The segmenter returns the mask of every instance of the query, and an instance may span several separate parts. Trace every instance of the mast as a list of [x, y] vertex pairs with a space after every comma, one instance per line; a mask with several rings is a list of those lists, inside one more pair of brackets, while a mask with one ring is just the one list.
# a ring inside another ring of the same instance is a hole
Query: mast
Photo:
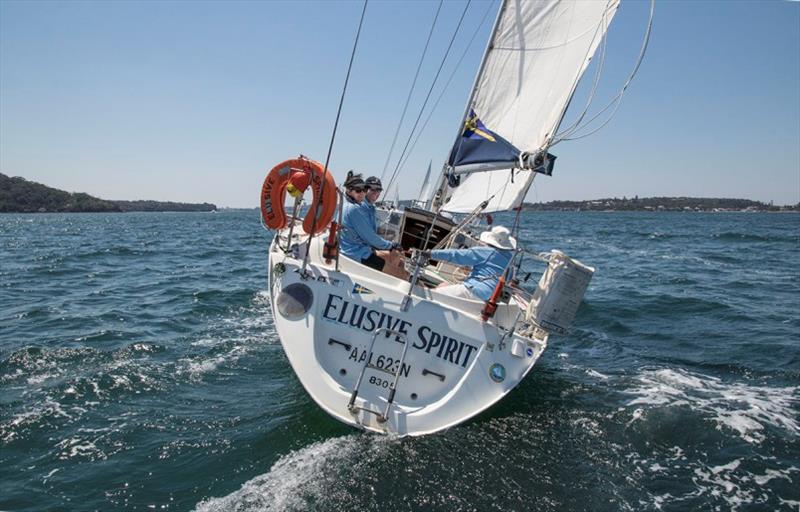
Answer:
[[[492, 48], [492, 44], [501, 19], [506, 7], [507, 0], [501, 0], [501, 4], [499, 9], [490, 35], [477, 73], [475, 77], [468, 101], [466, 103], [465, 111], [460, 119], [457, 131], [456, 141], [464, 129], [464, 121], [469, 113], [475, 94], [479, 80], [485, 67], [489, 53]], [[431, 199], [431, 206], [434, 211], [438, 211], [442, 204], [445, 188], [445, 173], [448, 166], [446, 158], [442, 170], [437, 180], [436, 191]], [[426, 209], [428, 206], [428, 201], [426, 201]]]

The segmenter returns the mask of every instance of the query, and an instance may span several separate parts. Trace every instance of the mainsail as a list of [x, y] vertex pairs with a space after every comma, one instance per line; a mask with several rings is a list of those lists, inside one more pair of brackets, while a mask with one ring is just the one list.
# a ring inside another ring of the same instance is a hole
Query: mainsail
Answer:
[[548, 174], [552, 167], [543, 156], [552, 141], [580, 79], [588, 66], [618, 7], [620, 0], [542, 0], [538, 1], [506, 0], [502, 6], [469, 102], [462, 127], [448, 160], [450, 174], [462, 174], [460, 186], [451, 189], [448, 200], [442, 209], [454, 212], [472, 211], [482, 200], [491, 198], [487, 211], [507, 210], [521, 204], [535, 174], [528, 170], [515, 172], [510, 169], [528, 168]]

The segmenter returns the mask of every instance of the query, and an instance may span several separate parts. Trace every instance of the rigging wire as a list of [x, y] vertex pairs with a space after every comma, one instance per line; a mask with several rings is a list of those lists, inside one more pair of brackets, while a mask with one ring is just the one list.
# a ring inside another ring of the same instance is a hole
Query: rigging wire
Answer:
[[400, 169], [402, 170], [415, 148], [417, 143], [424, 132], [427, 126], [454, 77], [456, 73], [467, 54], [480, 30], [488, 18], [489, 13], [491, 12], [495, 2], [490, 2], [480, 22], [473, 33], [472, 37], [466, 47], [433, 105], [426, 119], [417, 134], [408, 152], [400, 165]]
[[440, 0], [436, 13], [427, 38], [424, 49], [422, 54], [409, 92], [399, 121], [397, 126], [389, 152], [386, 159], [380, 179], [382, 182], [384, 178], [402, 125], [413, 93], [417, 82], [422, 65], [424, 61], [435, 26], [443, 4], [444, 0]]
[[[606, 22], [609, 11], [617, 12], [619, 4], [619, 0], [606, 0], [606, 4], [599, 22], [594, 25], [594, 33], [584, 56], [584, 66], [587, 66], [592, 60], [596, 47], [593, 48], [594, 42], [600, 33], [600, 37], [598, 44], [605, 41], [605, 33], [601, 31], [601, 27], [607, 30], [610, 22]], [[561, 109], [557, 123], [553, 126], [551, 135], [544, 142], [542, 146], [539, 150], [541, 152], [545, 151], [551, 146], [558, 135], [557, 131], [562, 122], [573, 99], [577, 88], [581, 80], [585, 67], [583, 67], [580, 72], [576, 75], [570, 87], [568, 99]], [[588, 30], [577, 37], [580, 37], [589, 32]], [[566, 41], [561, 44], [564, 45], [569, 44], [570, 41]], [[586, 108], [586, 111], [591, 103], [591, 98]]]
[[640, 52], [633, 70], [620, 90], [614, 98], [603, 108], [581, 126], [572, 128], [567, 135], [571, 135], [580, 129], [585, 128], [594, 121], [601, 115], [613, 106], [613, 109], [606, 120], [596, 128], [586, 133], [575, 136], [560, 136], [549, 146], [552, 146], [560, 142], [565, 141], [578, 140], [589, 136], [597, 132], [609, 123], [613, 118], [621, 103], [621, 100], [628, 87], [636, 75], [642, 62], [648, 46], [653, 23], [655, 4], [655, 0], [651, 0], [650, 7], [649, 19], [642, 46]]
[[453, 45], [455, 39], [458, 33], [472, 0], [468, 0], [462, 13], [452, 37], [431, 85], [419, 113], [413, 126], [397, 164], [389, 181], [389, 188], [393, 183], [399, 170], [400, 163], [405, 155], [410, 143], [412, 136], [418, 125], [420, 119], [430, 97], [447, 58]]
[[316, 222], [319, 215], [322, 204], [322, 198], [326, 180], [325, 179], [328, 172], [328, 167], [337, 130], [341, 112], [354, 59], [367, 6], [369, 0], [364, 0], [364, 3], [348, 67], [340, 100], [334, 125], [324, 167], [324, 171], [320, 186], [319, 196], [320, 200], [317, 204], [312, 221], [311, 232], [308, 239], [308, 248], [306, 251], [303, 262], [302, 271], [304, 272], [306, 268], [311, 250], [311, 242], [315, 235]]
[[[593, 82], [592, 87], [583, 110], [576, 120], [569, 126], [556, 135], [556, 137], [562, 137], [567, 136], [573, 133], [581, 127], [581, 123], [588, 112], [594, 99], [595, 95], [597, 91], [604, 66], [607, 52], [608, 28], [610, 21], [605, 24], [605, 32], [601, 40], [602, 48], [599, 54], [599, 59]], [[597, 30], [599, 31], [601, 25], [598, 25]], [[605, 21], [605, 17], [600, 21]]]

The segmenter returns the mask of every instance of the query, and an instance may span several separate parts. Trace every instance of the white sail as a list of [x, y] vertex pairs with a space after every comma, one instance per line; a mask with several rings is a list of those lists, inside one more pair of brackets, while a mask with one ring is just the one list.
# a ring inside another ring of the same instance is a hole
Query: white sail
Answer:
[[487, 199], [489, 200], [488, 206], [482, 211], [486, 213], [509, 210], [517, 207], [522, 203], [536, 173], [529, 170], [507, 170], [490, 171], [470, 174], [462, 177], [462, 184], [456, 189], [448, 202], [442, 206], [442, 210], [454, 213], [465, 213], [472, 212], [478, 204]]
[[429, 162], [425, 177], [422, 184], [419, 195], [419, 199], [422, 203], [427, 202], [431, 194], [430, 187], [430, 177], [432, 162]]
[[618, 7], [620, 0], [554, 0], [534, 1], [508, 0], [502, 13], [473, 96], [472, 108], [487, 127], [507, 140], [522, 151], [534, 152], [546, 147], [552, 138], [580, 78], [588, 66]]
[[432, 193], [431, 186], [430, 176], [431, 172], [432, 162], [430, 162], [426, 172], [424, 180], [419, 192], [418, 199], [412, 202], [412, 205], [417, 207], [426, 208], [429, 203], [432, 199], [433, 191]]
[[[561, 121], [579, 80], [587, 68], [619, 5], [619, 0], [543, 0], [537, 1], [507, 0], [502, 7], [467, 110], [467, 117], [472, 111], [491, 136], [500, 136], [520, 151], [534, 154], [548, 147]], [[449, 190], [443, 209], [452, 212], [472, 211], [481, 201], [492, 198], [486, 211], [506, 210], [520, 205], [524, 199], [534, 173], [511, 171], [512, 164], [495, 161], [485, 166], [491, 169], [462, 175], [460, 186]], [[482, 144], [486, 154], [508, 150], [492, 149], [502, 147], [505, 142]]]

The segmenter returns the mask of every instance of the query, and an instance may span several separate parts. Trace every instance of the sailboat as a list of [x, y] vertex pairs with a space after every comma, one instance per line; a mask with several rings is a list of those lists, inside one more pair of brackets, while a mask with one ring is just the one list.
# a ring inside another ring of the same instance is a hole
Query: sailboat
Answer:
[[[534, 366], [546, 348], [550, 334], [566, 334], [595, 269], [556, 250], [542, 255], [518, 248], [488, 302], [444, 295], [435, 286], [464, 280], [464, 268], [425, 259], [423, 249], [472, 246], [481, 243], [470, 231], [481, 214], [519, 209], [537, 174], [551, 175], [556, 157], [548, 152], [576, 88], [618, 8], [619, 0], [595, 1], [550, 0], [538, 1], [506, 0], [500, 6], [457, 136], [435, 186], [413, 205], [385, 211], [383, 237], [389, 237], [407, 251], [408, 281], [393, 277], [361, 264], [338, 252], [343, 198], [325, 165], [303, 156], [277, 164], [268, 174], [261, 192], [262, 220], [275, 234], [269, 249], [269, 287], [274, 323], [289, 362], [308, 394], [326, 412], [343, 423], [369, 431], [400, 436], [420, 436], [453, 427], [487, 409], [515, 388]], [[541, 260], [545, 268], [535, 291], [524, 291], [516, 274], [521, 257]], [[302, 191], [311, 188], [314, 197], [303, 218], [299, 217]], [[287, 193], [296, 198], [290, 216], [284, 209]]]
[[[420, 207], [424, 208], [427, 202], [427, 198], [431, 197], [431, 187], [430, 178], [432, 166], [432, 162], [430, 162], [427, 169], [418, 195], [418, 199], [412, 201], [412, 206]], [[399, 187], [395, 189], [395, 190], [399, 190]]]

